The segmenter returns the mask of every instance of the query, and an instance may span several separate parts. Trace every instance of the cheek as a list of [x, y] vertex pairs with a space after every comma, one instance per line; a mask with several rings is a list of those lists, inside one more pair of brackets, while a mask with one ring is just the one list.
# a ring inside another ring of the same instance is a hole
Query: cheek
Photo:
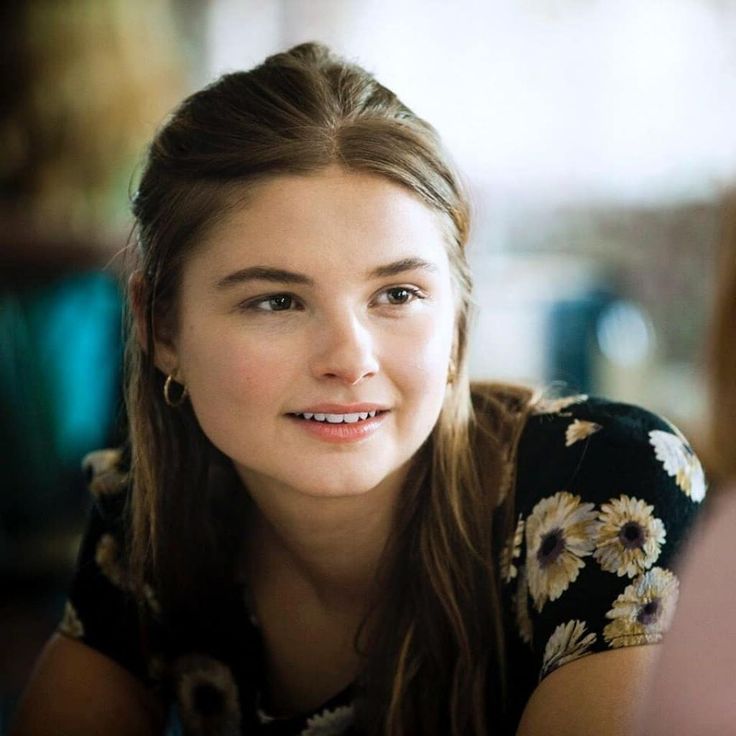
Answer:
[[401, 374], [403, 382], [418, 393], [444, 391], [448, 370], [454, 331], [452, 315], [443, 314], [440, 319], [428, 319], [417, 322], [409, 331], [395, 335], [389, 360], [395, 370]]
[[243, 331], [194, 326], [181, 340], [182, 372], [187, 382], [192, 401], [199, 414], [208, 411], [208, 402], [221, 411], [224, 405], [238, 403], [240, 413], [250, 405], [261, 403], [281, 384], [289, 380], [289, 366], [294, 363], [286, 357], [275, 341], [255, 340]]

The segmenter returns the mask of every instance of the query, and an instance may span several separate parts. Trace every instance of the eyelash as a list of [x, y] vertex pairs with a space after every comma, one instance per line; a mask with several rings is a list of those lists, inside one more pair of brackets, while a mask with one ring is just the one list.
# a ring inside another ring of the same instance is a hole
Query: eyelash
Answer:
[[416, 300], [421, 300], [426, 298], [426, 294], [416, 287], [408, 286], [393, 286], [381, 291], [380, 295], [388, 294], [391, 292], [397, 292], [402, 291], [408, 293], [410, 298], [406, 302], [393, 303], [389, 302], [389, 306], [402, 306], [411, 303]]
[[[266, 312], [279, 312], [300, 311], [292, 308], [293, 303], [298, 302], [297, 296], [287, 293], [278, 293], [256, 298], [239, 305], [240, 311]], [[406, 301], [397, 303], [387, 302], [384, 306], [404, 306], [411, 303], [416, 300], [421, 300], [426, 298], [426, 294], [416, 287], [410, 286], [393, 286], [382, 290], [379, 295], [387, 295], [393, 292], [407, 292], [409, 297]], [[287, 309], [265, 309], [262, 305], [281, 298], [287, 298], [291, 300]]]

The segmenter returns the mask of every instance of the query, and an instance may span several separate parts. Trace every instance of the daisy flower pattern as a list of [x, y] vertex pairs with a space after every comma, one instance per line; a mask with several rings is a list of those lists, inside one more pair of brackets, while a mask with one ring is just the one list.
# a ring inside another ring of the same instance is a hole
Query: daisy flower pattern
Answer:
[[[495, 558], [483, 561], [493, 573], [501, 616], [504, 658], [508, 671], [507, 702], [497, 728], [498, 736], [517, 734], [521, 716], [539, 680], [567, 664], [604, 650], [658, 642], [669, 625], [678, 597], [678, 581], [672, 568], [702, 507], [705, 485], [702, 469], [684, 437], [661, 417], [633, 405], [576, 395], [524, 404], [518, 420], [493, 448], [498, 490], [486, 522]], [[352, 705], [361, 692], [361, 678], [328, 701], [295, 716], [263, 711], [259, 694], [268, 691], [267, 675], [249, 661], [269, 622], [255, 620], [247, 586], [238, 578], [225, 595], [201, 602], [212, 607], [218, 631], [189, 630], [183, 616], [180, 630], [173, 631], [151, 585], [133, 586], [127, 559], [130, 492], [128, 447], [121, 452], [103, 452], [86, 458], [94, 500], [60, 629], [127, 667], [177, 711], [183, 734], [236, 734], [249, 729], [275, 736], [340, 736], [355, 729], [359, 710]], [[507, 397], [500, 387], [499, 404], [517, 409], [521, 401], [515, 391]], [[479, 401], [475, 411], [484, 412], [486, 402]], [[174, 633], [176, 648], [167, 647]]]
[[524, 530], [524, 521], [520, 514], [514, 534], [501, 551], [500, 562], [501, 576], [504, 582], [508, 583], [516, 577], [518, 572], [517, 563], [520, 556]]
[[126, 575], [120, 561], [120, 555], [119, 546], [113, 535], [109, 534], [104, 534], [100, 539], [97, 545], [95, 555], [95, 560], [98, 566], [107, 579], [115, 586], [121, 588], [126, 588], [127, 584]]
[[127, 476], [118, 469], [122, 456], [121, 449], [105, 449], [92, 451], [85, 456], [82, 461], [82, 469], [88, 479], [88, 487], [93, 496], [99, 500], [105, 496], [118, 494], [123, 491], [127, 482]]
[[662, 430], [651, 430], [649, 434], [649, 441], [654, 448], [656, 457], [662, 464], [666, 472], [674, 478], [679, 488], [695, 502], [700, 502], [704, 499], [706, 491], [706, 484], [703, 469], [699, 460], [690, 447], [680, 436]]
[[537, 401], [531, 412], [536, 415], [551, 414], [556, 414], [561, 412], [573, 405], [581, 403], [587, 400], [588, 396], [584, 394], [580, 394], [553, 399], [541, 399]]
[[182, 722], [185, 727], [185, 733], [195, 736], [211, 734], [231, 734], [240, 733], [241, 715], [237, 687], [230, 670], [225, 664], [213, 658], [201, 655], [189, 655], [178, 659], [175, 664], [176, 695]]
[[558, 625], [549, 639], [545, 648], [540, 679], [562, 665], [575, 660], [587, 654], [597, 638], [596, 633], [586, 633], [586, 624], [579, 620], [571, 620], [564, 624]]
[[600, 524], [597, 534], [596, 545], [593, 556], [599, 563], [602, 569], [620, 576], [634, 577], [650, 568], [658, 558], [666, 538], [666, 531], [663, 522], [653, 515], [653, 507], [638, 499], [624, 495], [603, 504], [598, 517]]
[[154, 616], [161, 616], [161, 607], [154, 589], [151, 585], [145, 584], [142, 590], [144, 598], [150, 610]]
[[522, 567], [519, 574], [516, 593], [513, 600], [515, 622], [519, 636], [524, 643], [531, 644], [533, 637], [533, 625], [529, 610], [529, 596], [526, 578], [525, 568]]
[[76, 610], [70, 601], [66, 601], [63, 616], [58, 628], [63, 633], [72, 638], [81, 639], [84, 635], [84, 626], [79, 618]]
[[333, 710], [327, 709], [320, 713], [308, 719], [307, 724], [307, 728], [302, 731], [300, 736], [340, 736], [352, 724], [354, 715], [354, 710], [352, 706], [341, 706]]
[[613, 648], [659, 642], [669, 627], [675, 609], [679, 591], [679, 581], [673, 573], [666, 569], [656, 567], [639, 576], [618, 597], [605, 616], [612, 621], [604, 628], [603, 634], [607, 643]]
[[583, 558], [592, 554], [595, 542], [595, 534], [598, 523], [593, 503], [582, 503], [580, 498], [564, 490], [537, 503], [526, 523], [527, 572], [529, 589], [537, 611], [541, 611], [547, 601], [553, 601], [560, 597], [572, 582], [576, 580], [580, 571], [585, 565]]
[[566, 447], [570, 447], [577, 442], [583, 440], [601, 429], [601, 425], [594, 422], [576, 419], [567, 427], [566, 434]]

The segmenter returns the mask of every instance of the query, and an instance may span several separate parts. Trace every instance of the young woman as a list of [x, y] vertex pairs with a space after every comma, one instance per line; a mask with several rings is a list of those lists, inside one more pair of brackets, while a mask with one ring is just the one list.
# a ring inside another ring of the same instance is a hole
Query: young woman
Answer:
[[271, 57], [250, 72], [230, 74], [186, 100], [155, 137], [134, 203], [140, 258], [130, 280], [132, 324], [128, 368], [129, 447], [90, 457], [91, 485], [96, 501], [64, 620], [41, 660], [21, 709], [15, 734], [161, 733], [168, 715], [189, 734], [617, 734], [626, 732], [653, 649], [668, 624], [678, 589], [671, 561], [704, 495], [703, 471], [682, 436], [667, 422], [637, 408], [579, 396], [536, 402], [525, 389], [469, 385], [466, 368], [470, 280], [464, 255], [469, 223], [467, 203], [433, 129], [366, 73], [314, 43]]

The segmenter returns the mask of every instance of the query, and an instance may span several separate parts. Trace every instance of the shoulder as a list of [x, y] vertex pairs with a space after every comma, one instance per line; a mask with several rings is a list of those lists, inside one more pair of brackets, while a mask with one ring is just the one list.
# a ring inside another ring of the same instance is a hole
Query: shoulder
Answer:
[[147, 679], [149, 667], [143, 652], [140, 638], [141, 612], [155, 616], [159, 607], [151, 587], [139, 588], [133, 580], [128, 563], [128, 546], [129, 542], [128, 511], [130, 497], [129, 468], [126, 450], [116, 448], [95, 451], [85, 456], [82, 464], [93, 501], [80, 545], [76, 566], [64, 612], [58, 631], [67, 637], [79, 641], [115, 661], [141, 679]]
[[533, 676], [540, 678], [565, 663], [594, 652], [659, 641], [670, 623], [679, 587], [674, 565], [702, 504], [706, 488], [702, 466], [683, 435], [667, 420], [638, 406], [583, 396], [534, 403], [526, 420], [518, 445], [514, 507], [517, 533], [509, 539], [501, 559], [504, 582], [515, 622], [510, 627], [534, 655]]
[[85, 455], [82, 461], [82, 468], [93, 503], [93, 514], [99, 514], [110, 522], [122, 520], [129, 498], [130, 492], [129, 471], [130, 463], [127, 448], [122, 447], [95, 450]]
[[702, 466], [683, 434], [668, 420], [639, 406], [581, 395], [551, 400], [542, 400], [533, 405], [521, 435], [517, 456], [520, 502], [533, 500], [541, 488], [559, 486], [582, 489], [588, 500], [602, 502], [617, 489], [636, 488], [654, 502], [667, 502], [674, 496], [698, 504], [705, 498], [706, 483]]

